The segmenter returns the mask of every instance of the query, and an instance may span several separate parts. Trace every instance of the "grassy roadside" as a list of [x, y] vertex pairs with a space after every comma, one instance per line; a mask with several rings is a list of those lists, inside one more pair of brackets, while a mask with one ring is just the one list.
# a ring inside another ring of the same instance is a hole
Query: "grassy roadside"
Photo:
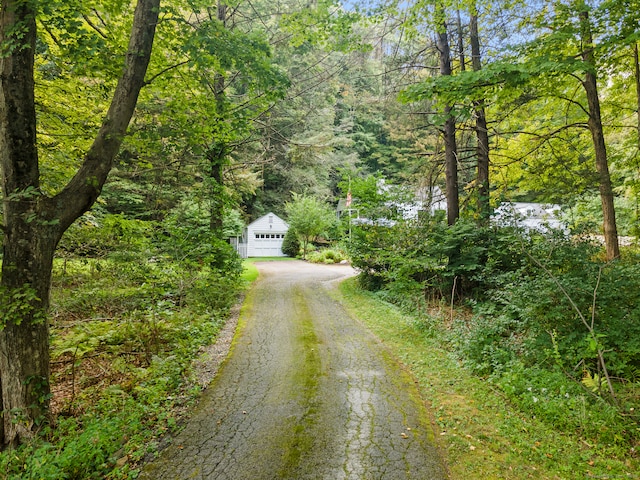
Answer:
[[490, 383], [472, 375], [458, 364], [446, 349], [437, 332], [429, 331], [396, 308], [359, 289], [354, 278], [341, 283], [338, 294], [351, 314], [360, 319], [414, 374], [424, 398], [432, 405], [433, 419], [452, 479], [517, 479], [534, 478], [557, 479], [620, 478], [640, 478], [638, 460], [633, 458], [616, 458], [609, 453], [606, 445], [590, 445], [571, 433], [558, 431], [515, 407]]
[[241, 274], [241, 278], [246, 285], [249, 285], [257, 279], [259, 275], [259, 272], [257, 268], [254, 264], [255, 263], [247, 260], [243, 260], [243, 273]]

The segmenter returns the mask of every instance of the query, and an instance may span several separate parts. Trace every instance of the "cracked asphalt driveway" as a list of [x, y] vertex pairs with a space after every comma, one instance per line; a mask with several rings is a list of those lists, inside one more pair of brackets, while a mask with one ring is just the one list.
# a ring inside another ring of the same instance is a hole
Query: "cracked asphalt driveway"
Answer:
[[446, 473], [434, 444], [433, 432], [426, 409], [411, 378], [369, 332], [350, 316], [328, 293], [334, 281], [352, 274], [351, 267], [315, 265], [297, 261], [257, 263], [261, 275], [246, 297], [237, 333], [230, 353], [215, 379], [205, 392], [198, 408], [186, 427], [161, 454], [159, 458], [145, 467], [139, 478], [170, 480], [187, 479], [228, 480], [323, 479], [328, 480], [351, 479], [445, 479]]

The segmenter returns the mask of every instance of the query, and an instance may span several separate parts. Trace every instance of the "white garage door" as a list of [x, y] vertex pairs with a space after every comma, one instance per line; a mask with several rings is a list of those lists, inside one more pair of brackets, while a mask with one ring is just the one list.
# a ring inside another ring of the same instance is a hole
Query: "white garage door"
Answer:
[[284, 238], [284, 233], [264, 233], [256, 232], [253, 239], [254, 245], [253, 244], [254, 256], [283, 256], [282, 249], [282, 245]]

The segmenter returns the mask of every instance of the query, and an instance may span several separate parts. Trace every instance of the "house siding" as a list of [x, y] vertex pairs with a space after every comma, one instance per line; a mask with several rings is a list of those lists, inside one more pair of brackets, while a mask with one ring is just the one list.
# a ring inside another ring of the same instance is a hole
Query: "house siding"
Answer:
[[285, 235], [288, 229], [288, 224], [275, 214], [269, 213], [249, 224], [245, 232], [246, 252], [247, 257], [285, 256], [282, 252], [282, 246]]

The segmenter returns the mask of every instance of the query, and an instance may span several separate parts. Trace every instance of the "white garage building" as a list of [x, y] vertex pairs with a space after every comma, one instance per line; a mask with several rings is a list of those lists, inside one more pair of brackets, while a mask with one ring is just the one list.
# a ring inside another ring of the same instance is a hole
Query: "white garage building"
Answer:
[[261, 257], [286, 256], [282, 251], [282, 246], [285, 235], [289, 227], [286, 222], [276, 215], [270, 212], [249, 224], [243, 233], [242, 239], [237, 243], [236, 247], [239, 253], [243, 258], [252, 257]]

